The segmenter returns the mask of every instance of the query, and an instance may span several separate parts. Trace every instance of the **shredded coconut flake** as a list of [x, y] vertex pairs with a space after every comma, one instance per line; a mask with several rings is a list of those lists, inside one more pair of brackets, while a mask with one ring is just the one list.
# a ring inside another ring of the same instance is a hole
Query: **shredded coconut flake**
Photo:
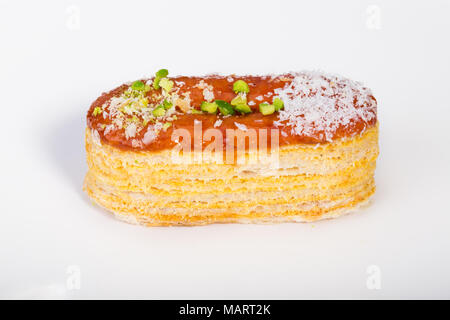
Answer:
[[155, 130], [155, 126], [151, 125], [149, 125], [146, 132], [143, 137], [142, 142], [146, 145], [150, 144], [152, 141], [156, 139], [157, 135], [157, 131]]
[[292, 134], [311, 136], [318, 132], [323, 132], [323, 138], [331, 142], [338, 127], [349, 125], [354, 119], [360, 119], [367, 123], [376, 117], [376, 104], [375, 100], [371, 98], [372, 94], [371, 91], [360, 83], [335, 75], [331, 75], [320, 72], [303, 72], [294, 74], [293, 82], [287, 83], [284, 88], [275, 90], [275, 94], [279, 96], [284, 102], [284, 109], [279, 112], [279, 120], [274, 123], [280, 125], [285, 124], [292, 127]]
[[243, 131], [247, 131], [248, 129], [246, 125], [240, 123], [234, 122], [234, 123], [238, 129], [239, 129]]
[[209, 102], [213, 100], [214, 100], [214, 95], [213, 91], [208, 88], [204, 88], [203, 91], [203, 95], [205, 100]]
[[201, 80], [201, 81], [197, 83], [194, 87], [199, 87], [197, 88], [203, 89], [207, 87], [209, 85], [203, 80]]
[[110, 124], [112, 125], [108, 125], [105, 127], [104, 134], [105, 135], [109, 134], [113, 129], [114, 131], [114, 125]]
[[125, 132], [126, 139], [129, 139], [131, 137], [135, 137], [137, 130], [136, 124], [132, 123], [126, 127]]

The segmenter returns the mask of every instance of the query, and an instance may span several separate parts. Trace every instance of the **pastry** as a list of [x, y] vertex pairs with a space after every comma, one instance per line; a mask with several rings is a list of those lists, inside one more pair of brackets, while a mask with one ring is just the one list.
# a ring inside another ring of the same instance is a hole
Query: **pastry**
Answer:
[[375, 191], [374, 173], [378, 151], [377, 102], [370, 90], [359, 83], [340, 76], [313, 71], [262, 76], [210, 75], [202, 77], [169, 76], [167, 70], [161, 69], [151, 79], [142, 79], [122, 85], [95, 100], [87, 112], [86, 145], [88, 171], [85, 178], [84, 189], [93, 201], [119, 218], [128, 222], [147, 226], [198, 225], [213, 223], [250, 223], [305, 222], [336, 217], [352, 211], [367, 203]]

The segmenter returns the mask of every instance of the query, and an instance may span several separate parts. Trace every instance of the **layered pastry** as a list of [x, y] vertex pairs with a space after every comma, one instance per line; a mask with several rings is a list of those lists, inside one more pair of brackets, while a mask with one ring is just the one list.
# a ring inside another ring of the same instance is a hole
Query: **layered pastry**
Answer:
[[141, 79], [121, 86], [100, 96], [91, 106], [87, 114], [86, 145], [88, 169], [83, 188], [94, 202], [124, 221], [148, 226], [197, 225], [216, 223], [252, 223], [305, 222], [340, 216], [365, 205], [375, 192], [374, 173], [378, 152], [377, 102], [370, 90], [360, 83], [338, 76], [315, 71], [262, 76], [210, 75], [202, 77], [169, 76], [167, 70], [161, 69], [151, 79]]

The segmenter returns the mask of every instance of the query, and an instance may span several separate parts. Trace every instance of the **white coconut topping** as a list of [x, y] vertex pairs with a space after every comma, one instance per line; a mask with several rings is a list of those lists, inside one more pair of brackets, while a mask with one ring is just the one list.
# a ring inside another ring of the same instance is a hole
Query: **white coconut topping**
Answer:
[[104, 131], [104, 135], [106, 135], [112, 131], [113, 129], [114, 131], [114, 125], [111, 124], [106, 126]]
[[194, 87], [199, 87], [197, 88], [203, 89], [207, 87], [209, 85], [203, 80], [199, 81]]
[[137, 128], [136, 124], [132, 123], [131, 123], [126, 127], [125, 132], [126, 139], [128, 139], [134, 137], [135, 137]]
[[[338, 128], [350, 127], [355, 122], [372, 123], [376, 116], [376, 101], [372, 96], [371, 91], [360, 83], [335, 75], [313, 71], [307, 72], [292, 73], [287, 76], [270, 76], [270, 81], [285, 82], [283, 87], [259, 96], [248, 102], [248, 105], [253, 106], [270, 97], [279, 97], [284, 103], [284, 108], [276, 113], [277, 119], [273, 125], [284, 129], [283, 136], [289, 129], [291, 134], [313, 137], [332, 142]], [[124, 129], [126, 139], [131, 141], [132, 145], [138, 147], [151, 143], [158, 135], [162, 128], [160, 121], [171, 121], [180, 110], [185, 113], [190, 113], [191, 109], [190, 91], [179, 93], [179, 88], [175, 88], [171, 95], [161, 96], [161, 100], [151, 104], [142, 93], [134, 92], [129, 88], [121, 95], [110, 99], [101, 106], [103, 119], [111, 119], [110, 124], [97, 127], [106, 135], [115, 130]], [[154, 125], [149, 126], [142, 141], [134, 139], [145, 127], [150, 121], [154, 122], [155, 118], [153, 114], [154, 109], [162, 103], [164, 97], [173, 103], [173, 107], [165, 111], [164, 116], [159, 117]], [[202, 89], [204, 100], [209, 102], [215, 99], [213, 86], [201, 79], [194, 87]], [[234, 122], [237, 128], [243, 131], [248, 131], [247, 126], [238, 122]], [[96, 130], [93, 134], [93, 141], [101, 143], [99, 134]], [[222, 125], [222, 119], [218, 119], [213, 126], [218, 127]], [[225, 79], [229, 82], [234, 82], [233, 76], [229, 76]], [[174, 81], [179, 86], [185, 85], [184, 81]], [[145, 83], [150, 86], [153, 82], [149, 80]], [[195, 125], [201, 122], [195, 119]], [[262, 79], [269, 79], [268, 75]]]
[[203, 91], [203, 95], [205, 100], [209, 102], [213, 100], [214, 100], [214, 95], [213, 91], [208, 88], [204, 88]]
[[143, 137], [142, 142], [146, 145], [150, 144], [151, 142], [155, 140], [158, 134], [159, 133], [155, 130], [155, 126], [151, 125], [149, 125], [146, 132]]
[[214, 100], [214, 95], [213, 90], [214, 90], [213, 86], [208, 84], [203, 80], [199, 81], [194, 87], [196, 87], [202, 89], [203, 89], [203, 96], [205, 100], [209, 102], [213, 100]]
[[248, 129], [246, 125], [236, 122], [234, 122], [234, 123], [238, 129], [239, 129], [243, 131], [247, 131]]
[[291, 83], [287, 83], [284, 88], [275, 90], [275, 94], [279, 96], [284, 102], [284, 109], [279, 112], [279, 120], [274, 123], [279, 126], [283, 123], [292, 127], [292, 134], [311, 136], [318, 132], [323, 132], [326, 141], [332, 141], [334, 135], [338, 127], [350, 125], [351, 122], [359, 119], [367, 123], [376, 117], [376, 102], [372, 97], [371, 91], [360, 83], [335, 75], [331, 75], [320, 72], [302, 72], [300, 73], [293, 73], [294, 77]]

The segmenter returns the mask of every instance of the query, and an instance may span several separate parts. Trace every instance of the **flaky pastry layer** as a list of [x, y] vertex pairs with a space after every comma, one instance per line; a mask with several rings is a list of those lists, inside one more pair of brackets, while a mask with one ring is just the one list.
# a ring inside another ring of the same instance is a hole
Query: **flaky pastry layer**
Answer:
[[334, 217], [347, 213], [367, 203], [375, 191], [374, 174], [378, 152], [378, 126], [374, 126], [359, 135], [339, 139], [330, 143], [285, 145], [280, 147], [277, 166], [273, 167], [264, 162], [237, 164], [219, 164], [206, 161], [202, 163], [174, 163], [171, 150], [155, 151], [126, 151], [103, 143], [94, 137], [90, 129], [86, 129], [86, 147], [89, 170], [85, 178], [84, 189], [94, 202], [113, 213], [120, 219], [133, 223], [150, 226], [183, 225], [200, 225], [212, 223], [261, 223], [313, 221]]

